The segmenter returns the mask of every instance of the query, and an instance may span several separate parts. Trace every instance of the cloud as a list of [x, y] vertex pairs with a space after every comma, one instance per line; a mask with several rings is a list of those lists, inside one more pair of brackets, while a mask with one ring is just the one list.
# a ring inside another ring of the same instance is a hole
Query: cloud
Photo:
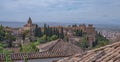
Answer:
[[57, 22], [55, 21], [68, 22], [74, 22], [72, 21], [78, 22], [89, 23], [89, 22], [93, 23], [97, 23], [98, 22], [103, 23], [104, 21], [106, 22], [110, 21], [108, 22], [115, 22], [115, 21], [116, 19], [117, 21], [116, 20], [117, 23], [120, 18], [120, 11], [119, 13], [120, 9], [120, 0], [8, 0], [4, 1], [6, 0], [1, 0], [0, 2], [0, 6], [1, 10], [0, 11], [0, 15], [3, 21], [4, 20], [8, 20], [19, 21], [17, 20], [22, 21], [20, 20], [25, 21], [26, 21], [27, 17], [31, 16], [34, 19], [32, 20], [39, 21], [50, 21]]

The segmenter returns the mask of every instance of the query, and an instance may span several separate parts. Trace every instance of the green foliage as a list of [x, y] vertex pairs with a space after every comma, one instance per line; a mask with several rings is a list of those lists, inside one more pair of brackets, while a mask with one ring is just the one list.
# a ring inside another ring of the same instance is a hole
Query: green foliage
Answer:
[[47, 33], [47, 27], [45, 23], [44, 25], [44, 35], [48, 34]]
[[12, 53], [14, 51], [11, 51], [4, 49], [4, 44], [0, 43], [0, 53]]
[[[93, 48], [96, 48], [107, 45], [108, 43], [109, 45], [109, 40], [102, 36], [103, 35], [97, 34], [95, 38], [96, 38], [95, 42], [93, 42]], [[88, 48], [89, 47], [89, 43], [87, 37], [88, 36], [85, 36], [81, 38], [81, 42], [79, 43], [80, 47], [84, 48]]]
[[12, 62], [10, 55], [11, 52], [12, 54], [12, 52], [7, 50], [3, 50], [3, 52], [5, 55], [5, 62]]
[[[44, 25], [44, 26], [43, 30], [44, 29], [43, 33], [43, 37], [44, 35], [48, 36], [44, 38], [46, 38], [46, 41], [50, 41], [51, 40], [51, 36], [55, 35], [59, 38], [64, 39], [64, 34], [63, 30], [64, 32], [63, 27], [61, 28], [53, 28], [49, 27], [49, 24], [48, 27], [45, 23]], [[59, 30], [60, 30], [60, 31], [59, 32]]]
[[58, 36], [56, 35], [52, 35], [51, 37], [47, 37], [48, 39], [48, 41], [52, 41], [58, 39]]
[[80, 47], [84, 48], [88, 48], [89, 45], [88, 42], [87, 36], [83, 36], [85, 37], [82, 37], [82, 39], [80, 43]]
[[23, 48], [23, 52], [37, 52], [39, 50], [35, 47], [37, 46], [33, 43], [30, 43], [30, 44], [22, 46]]
[[77, 27], [77, 24], [73, 24], [75, 25], [72, 25], [72, 27]]
[[23, 47], [21, 43], [19, 47], [20, 47], [20, 52], [23, 52]]
[[6, 60], [4, 61], [8, 62], [12, 62], [10, 55], [11, 54], [6, 53], [5, 56], [5, 57]]
[[25, 40], [25, 36], [27, 35], [23, 34], [22, 35], [22, 40]]
[[38, 39], [34, 42], [32, 43], [36, 46], [40, 44], [42, 43], [40, 43], [41, 39], [40, 38], [36, 38]]
[[5, 39], [9, 40], [8, 41], [9, 47], [12, 47], [12, 41], [15, 40], [15, 37], [10, 34], [12, 33], [8, 32], [5, 32]]
[[35, 47], [40, 44], [40, 38], [36, 38], [38, 39], [34, 42], [28, 43], [30, 44], [24, 45], [20, 44], [20, 52], [38, 52], [39, 49]]
[[76, 36], [82, 36], [83, 34], [82, 30], [76, 30], [74, 31]]
[[[44, 35], [42, 37], [38, 38], [37, 39], [34, 43], [36, 45], [37, 45], [51, 41], [58, 39], [58, 36], [56, 35], [52, 35], [51, 37]], [[47, 42], [46, 40], [47, 37]]]
[[40, 27], [37, 26], [39, 25], [36, 25], [35, 32], [34, 31], [35, 37], [41, 37], [42, 36], [42, 32]]
[[26, 40], [25, 39], [28, 35], [28, 34], [30, 31], [29, 30], [25, 30], [22, 35], [22, 40]]
[[95, 41], [94, 46], [95, 48], [107, 45], [108, 43], [109, 45], [109, 40], [102, 36], [103, 35], [97, 34], [96, 37], [96, 43]]
[[61, 30], [59, 34], [58, 33], [59, 38], [64, 39], [64, 35], [63, 28], [59, 29]]
[[[10, 34], [12, 33], [8, 31], [6, 31], [2, 28], [4, 28], [1, 24], [0, 29], [0, 41], [2, 41], [2, 42], [6, 40], [8, 41], [8, 46], [11, 47], [12, 47], [12, 41], [16, 40], [16, 37]], [[7, 46], [7, 45], [6, 44], [6, 46]]]
[[55, 40], [59, 37], [57, 35], [53, 35], [52, 37], [51, 35], [51, 41], [54, 40]]
[[43, 43], [47, 42], [47, 35], [43, 35], [40, 39], [40, 42]]
[[2, 29], [4, 28], [1, 24], [0, 29], [0, 41], [3, 41], [5, 38], [5, 31]]
[[24, 58], [24, 62], [28, 62], [27, 57], [26, 59], [26, 55]]
[[4, 50], [3, 46], [2, 42], [1, 44], [0, 42], [0, 53], [3, 53], [3, 48]]

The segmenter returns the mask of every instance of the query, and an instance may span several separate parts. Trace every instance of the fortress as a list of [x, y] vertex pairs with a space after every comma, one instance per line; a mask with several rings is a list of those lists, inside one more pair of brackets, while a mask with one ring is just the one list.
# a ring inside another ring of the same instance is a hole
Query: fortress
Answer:
[[[69, 37], [74, 36], [74, 32], [72, 31], [77, 30], [82, 30], [83, 34], [86, 34], [87, 36], [87, 37], [90, 47], [92, 47], [93, 43], [95, 40], [96, 33], [95, 26], [94, 28], [92, 24], [88, 24], [88, 26], [85, 25], [85, 24], [82, 24], [78, 25], [71, 25], [66, 27], [60, 26], [50, 26], [50, 28], [55, 28], [56, 29], [57, 28], [60, 34], [63, 29], [63, 31], [64, 35]], [[29, 16], [28, 22], [27, 20], [27, 25], [26, 23], [23, 27], [19, 28], [13, 28], [7, 27], [4, 29], [11, 31], [13, 34], [14, 35], [19, 37], [16, 41], [15, 44], [19, 44], [21, 41], [25, 43], [31, 42], [30, 41], [30, 39], [29, 38], [31, 38], [31, 40], [34, 40], [34, 35], [35, 29], [37, 24], [33, 24], [32, 21], [32, 20]], [[28, 38], [27, 38], [26, 37], [25, 42], [21, 40], [20, 39], [25, 32], [25, 31], [29, 31], [28, 36], [30, 37]], [[41, 26], [42, 30], [43, 32], [44, 30], [43, 26], [42, 28]]]

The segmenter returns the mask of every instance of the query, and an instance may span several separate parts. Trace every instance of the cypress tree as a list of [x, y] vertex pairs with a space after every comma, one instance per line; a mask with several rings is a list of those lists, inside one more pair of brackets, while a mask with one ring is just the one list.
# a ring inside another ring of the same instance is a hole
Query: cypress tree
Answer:
[[38, 27], [38, 25], [36, 25], [35, 32], [35, 37], [41, 37], [42, 35], [41, 29], [42, 28]]
[[41, 27], [37, 28], [39, 29], [39, 37], [42, 37], [42, 32]]
[[47, 33], [47, 27], [45, 23], [44, 25], [44, 35], [48, 34]]
[[63, 39], [64, 37], [64, 33], [63, 28], [64, 27], [60, 28], [59, 38]]

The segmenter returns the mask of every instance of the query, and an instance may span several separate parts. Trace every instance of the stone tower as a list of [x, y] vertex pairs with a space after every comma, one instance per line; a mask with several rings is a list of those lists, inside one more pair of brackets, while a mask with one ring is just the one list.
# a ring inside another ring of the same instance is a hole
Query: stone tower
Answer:
[[32, 26], [32, 20], [30, 16], [27, 23], [29, 25], [27, 26]]
[[83, 32], [86, 32], [86, 25], [84, 24], [80, 24], [79, 27]]
[[90, 48], [94, 47], [93, 46], [93, 42], [95, 42], [95, 37], [96, 33], [95, 26], [94, 28], [92, 24], [89, 24], [86, 30], [87, 32], [88, 40]]

